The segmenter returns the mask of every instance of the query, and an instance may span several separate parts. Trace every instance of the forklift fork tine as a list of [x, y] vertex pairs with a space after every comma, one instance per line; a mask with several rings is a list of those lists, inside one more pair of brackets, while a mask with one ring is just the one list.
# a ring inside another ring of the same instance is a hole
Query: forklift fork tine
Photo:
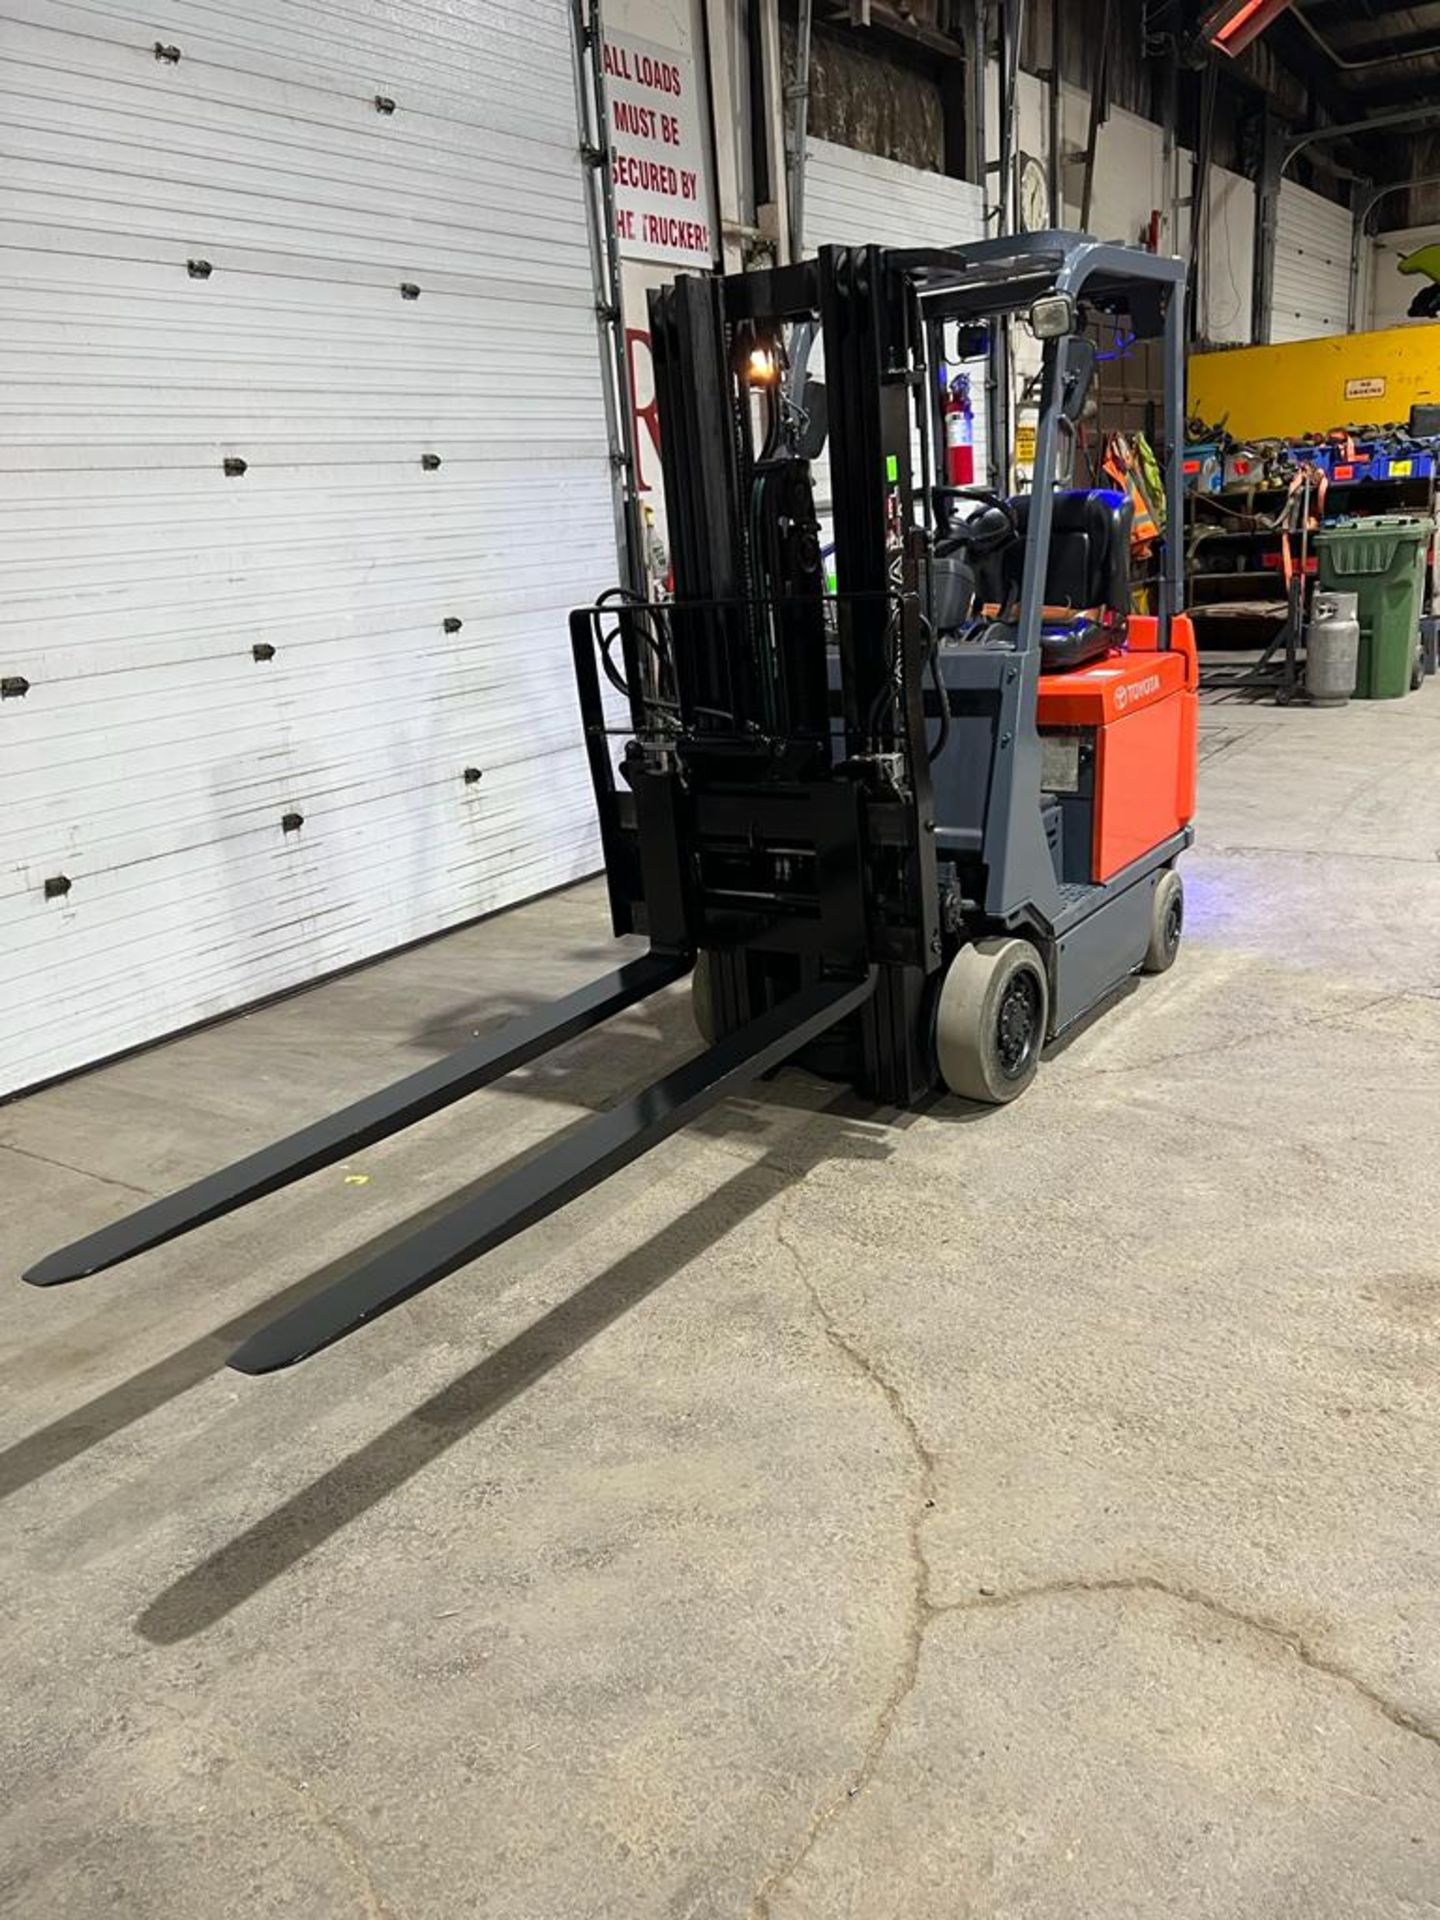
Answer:
[[42, 1259], [22, 1276], [32, 1285], [46, 1287], [88, 1276], [165, 1242], [289, 1184], [418, 1122], [677, 980], [690, 969], [690, 958], [653, 953], [636, 959], [537, 1012], [505, 1023], [496, 1031], [397, 1082]]
[[241, 1373], [258, 1374], [289, 1366], [340, 1339], [541, 1220], [653, 1148], [730, 1093], [738, 1090], [862, 1005], [874, 991], [878, 974], [873, 967], [862, 981], [823, 982], [807, 987], [616, 1107], [601, 1114], [533, 1160], [506, 1175], [478, 1196], [261, 1329], [232, 1354], [230, 1365]]

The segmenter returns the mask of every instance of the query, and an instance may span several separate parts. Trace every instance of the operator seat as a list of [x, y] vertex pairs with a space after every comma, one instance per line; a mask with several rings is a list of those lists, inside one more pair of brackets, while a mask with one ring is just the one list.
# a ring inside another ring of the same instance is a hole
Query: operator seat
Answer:
[[[1053, 499], [1050, 547], [1044, 587], [1045, 620], [1041, 640], [1042, 667], [1049, 672], [1081, 665], [1104, 654], [1122, 637], [1131, 608], [1130, 555], [1133, 502], [1118, 490], [1078, 489], [1057, 493]], [[1001, 604], [1010, 606], [1018, 602], [1024, 558], [1023, 537], [1028, 537], [1032, 496], [1016, 496], [1010, 503], [1021, 538], [999, 555], [1002, 574]], [[1078, 618], [1087, 612], [1109, 617], [1101, 620]], [[1061, 609], [1077, 619], [1058, 617]]]
[[[1133, 503], [1120, 491], [1076, 489], [1053, 495], [1051, 534], [1043, 596], [1046, 615], [1041, 638], [1042, 668], [1057, 672], [1098, 658], [1123, 638], [1130, 607], [1130, 549]], [[937, 544], [934, 566], [935, 624], [941, 632], [961, 628], [973, 607], [996, 609], [999, 622], [988, 631], [998, 641], [1018, 609], [1032, 496], [1012, 497], [1008, 511], [989, 505]]]

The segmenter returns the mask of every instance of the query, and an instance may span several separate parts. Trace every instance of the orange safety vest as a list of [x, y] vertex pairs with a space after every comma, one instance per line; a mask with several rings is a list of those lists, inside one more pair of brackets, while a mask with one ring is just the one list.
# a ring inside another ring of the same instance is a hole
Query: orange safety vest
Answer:
[[1131, 540], [1132, 550], [1147, 552], [1160, 537], [1161, 529], [1140, 476], [1138, 465], [1129, 441], [1124, 435], [1112, 434], [1107, 439], [1102, 469], [1106, 477], [1131, 500], [1133, 511]]

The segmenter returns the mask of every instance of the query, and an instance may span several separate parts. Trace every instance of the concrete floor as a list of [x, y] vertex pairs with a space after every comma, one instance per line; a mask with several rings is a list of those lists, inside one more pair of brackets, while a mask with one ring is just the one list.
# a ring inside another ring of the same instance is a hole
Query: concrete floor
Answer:
[[[1440, 1117], [1440, 685], [1403, 704], [1322, 714], [1229, 704], [1206, 709], [1200, 846], [1188, 859], [1190, 932], [1175, 970], [1140, 986], [1050, 1063], [1019, 1106], [983, 1115], [950, 1101], [899, 1119], [794, 1073], [725, 1108], [567, 1211], [307, 1366], [260, 1380], [226, 1371], [225, 1354], [271, 1311], [689, 1048], [679, 993], [401, 1138], [91, 1284], [5, 1294], [0, 1398], [0, 1911], [59, 1920], [102, 1915], [671, 1920], [1126, 1920], [1357, 1920], [1440, 1911], [1440, 1249], [1435, 1138]], [[5, 1271], [601, 970], [611, 956], [600, 890], [591, 885], [0, 1111]]]

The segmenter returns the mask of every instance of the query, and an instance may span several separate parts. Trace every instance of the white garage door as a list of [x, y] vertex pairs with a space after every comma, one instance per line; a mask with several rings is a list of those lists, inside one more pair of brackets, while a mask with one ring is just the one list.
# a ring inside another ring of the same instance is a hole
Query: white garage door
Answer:
[[1274, 344], [1347, 331], [1353, 218], [1347, 209], [1289, 181], [1281, 182], [1274, 267], [1271, 338]]
[[0, 837], [0, 1093], [15, 1090], [594, 870], [599, 862], [568, 661], [566, 611], [612, 581], [617, 561], [564, 0], [460, 0], [396, 7], [391, 0], [159, 0], [0, 0]]
[[984, 238], [984, 199], [979, 186], [814, 138], [808, 142], [805, 193], [806, 248], [812, 252], [822, 245], [946, 246]]
[[[823, 245], [859, 246], [872, 243], [893, 247], [953, 246], [985, 237], [983, 192], [978, 186], [813, 138], [808, 144], [805, 189], [805, 245], [810, 254]], [[977, 364], [972, 388], [976, 477], [983, 483], [986, 470], [986, 419], [984, 389]], [[828, 462], [816, 467], [817, 496], [828, 507]]]

